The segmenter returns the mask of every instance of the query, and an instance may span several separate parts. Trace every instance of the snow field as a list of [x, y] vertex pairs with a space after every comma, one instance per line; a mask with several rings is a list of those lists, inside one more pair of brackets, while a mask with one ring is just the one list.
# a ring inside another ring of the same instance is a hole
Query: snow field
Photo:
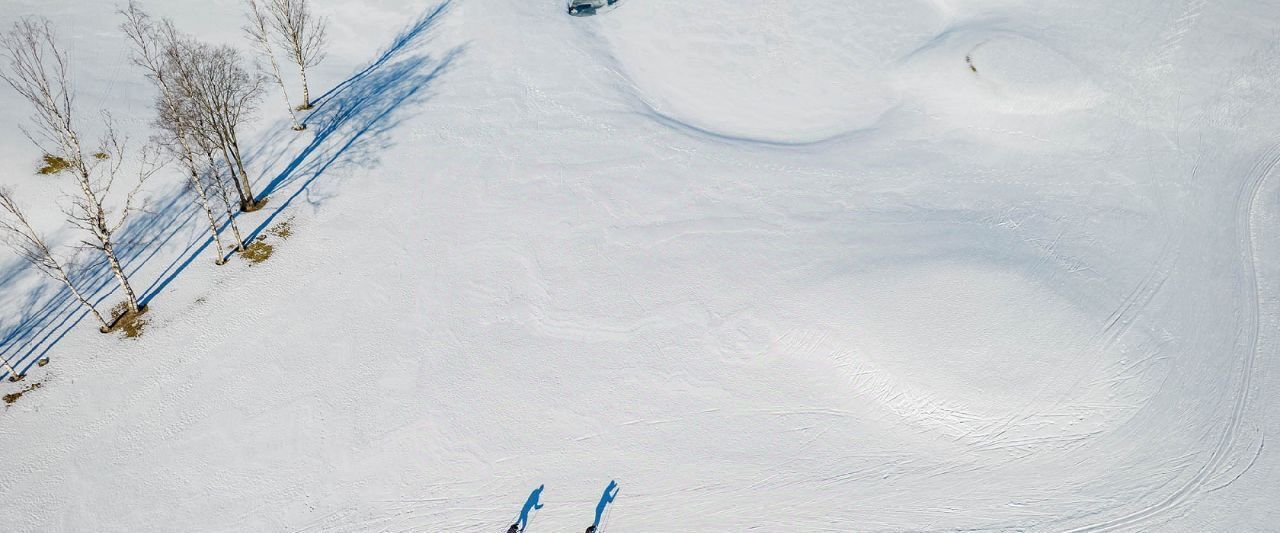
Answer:
[[[282, 176], [269, 208], [245, 221], [291, 220], [296, 231], [266, 264], [215, 268], [202, 255], [158, 294], [148, 335], [132, 344], [76, 327], [54, 343], [44, 387], [0, 414], [0, 449], [13, 468], [0, 472], [0, 499], [18, 531], [502, 531], [533, 486], [548, 486], [531, 531], [581, 531], [609, 478], [622, 485], [607, 531], [1112, 531], [1264, 531], [1275, 519], [1276, 456], [1263, 442], [1274, 431], [1275, 337], [1277, 107], [1280, 73], [1270, 36], [1280, 9], [1251, 2], [1082, 2], [1070, 6], [979, 1], [826, 4], [809, 10], [756, 1], [629, 0], [606, 16], [572, 20], [557, 2], [454, 1], [435, 23], [313, 115], [313, 126], [336, 126], [323, 142], [282, 130], [273, 109], [255, 129], [263, 184]], [[316, 86], [332, 87], [365, 68], [426, 5], [387, 0], [327, 5], [337, 45]], [[48, 10], [103, 57], [120, 56], [107, 8], [27, 3], [0, 18]], [[123, 109], [144, 109], [145, 91], [107, 91], [141, 79], [107, 61], [85, 61], [82, 90]], [[206, 16], [176, 4], [153, 7], [209, 39], [225, 39], [238, 20], [234, 3], [210, 5]], [[177, 224], [178, 235], [137, 268], [142, 279], [165, 279], [200, 229]], [[16, 323], [39, 280], [19, 273], [3, 287], [4, 325]], [[8, 131], [0, 153], [17, 168], [32, 157]], [[45, 188], [10, 175], [35, 204]]]

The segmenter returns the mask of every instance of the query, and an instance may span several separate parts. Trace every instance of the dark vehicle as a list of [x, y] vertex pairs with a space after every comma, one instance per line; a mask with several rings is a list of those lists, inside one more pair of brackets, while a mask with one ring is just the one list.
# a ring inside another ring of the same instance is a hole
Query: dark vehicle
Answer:
[[591, 16], [607, 10], [620, 2], [622, 0], [570, 0], [568, 8], [568, 13], [573, 16]]

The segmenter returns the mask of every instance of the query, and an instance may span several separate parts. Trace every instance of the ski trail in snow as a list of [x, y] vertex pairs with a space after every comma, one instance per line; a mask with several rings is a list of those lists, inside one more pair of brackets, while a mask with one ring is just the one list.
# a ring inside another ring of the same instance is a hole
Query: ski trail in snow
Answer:
[[1073, 533], [1108, 531], [1135, 526], [1184, 503], [1201, 492], [1206, 483], [1216, 475], [1226, 462], [1238, 435], [1252, 385], [1253, 371], [1257, 357], [1260, 303], [1256, 270], [1257, 257], [1254, 218], [1257, 200], [1268, 177], [1280, 162], [1280, 143], [1272, 145], [1251, 167], [1247, 178], [1237, 192], [1237, 226], [1242, 232], [1243, 267], [1248, 291], [1253, 301], [1249, 309], [1244, 336], [1248, 343], [1241, 373], [1241, 379], [1226, 428], [1210, 452], [1209, 458], [1192, 479], [1162, 501], [1126, 515], [1103, 522], [1069, 530]]
[[1136, 319], [1149, 304], [1162, 287], [1169, 277], [1172, 265], [1177, 261], [1178, 249], [1172, 245], [1174, 238], [1167, 238], [1164, 243], [1156, 262], [1146, 275], [1108, 317], [1100, 334], [1102, 348], [1111, 345], [1131, 328]]

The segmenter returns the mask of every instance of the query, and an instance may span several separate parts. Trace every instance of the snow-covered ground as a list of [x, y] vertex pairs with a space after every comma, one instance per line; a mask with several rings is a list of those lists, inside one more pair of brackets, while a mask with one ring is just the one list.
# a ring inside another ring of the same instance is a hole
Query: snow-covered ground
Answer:
[[[312, 80], [322, 98], [304, 133], [293, 133], [270, 93], [245, 145], [270, 205], [241, 219], [258, 230], [288, 219], [293, 232], [263, 264], [216, 266], [174, 169], [150, 186], [154, 210], [136, 228], [129, 266], [150, 302], [150, 324], [139, 340], [100, 334], [46, 282], [9, 255], [0, 256], [0, 354], [27, 368], [40, 387], [0, 412], [0, 527], [6, 531], [505, 531], [531, 488], [547, 485], [529, 532], [582, 532], [610, 478], [622, 487], [605, 523], [608, 532], [797, 531], [1267, 531], [1280, 521], [1280, 455], [1265, 440], [1280, 433], [1278, 338], [1280, 281], [1280, 5], [1271, 0], [1161, 0], [1046, 2], [922, 0], [801, 3], [758, 0], [628, 0], [606, 16], [570, 18], [561, 0], [314, 1], [331, 19], [332, 54]], [[112, 1], [4, 0], [0, 24], [37, 13], [53, 19], [72, 50], [82, 115], [107, 107], [140, 139], [147, 135], [150, 89], [128, 59]], [[39, 154], [17, 130], [27, 110], [7, 88], [0, 92], [0, 179], [33, 207], [52, 203], [58, 184], [32, 174]], [[146, 6], [209, 41], [236, 42], [242, 19], [237, 1], [164, 0]], [[60, 241], [58, 211], [44, 208], [37, 219]]]

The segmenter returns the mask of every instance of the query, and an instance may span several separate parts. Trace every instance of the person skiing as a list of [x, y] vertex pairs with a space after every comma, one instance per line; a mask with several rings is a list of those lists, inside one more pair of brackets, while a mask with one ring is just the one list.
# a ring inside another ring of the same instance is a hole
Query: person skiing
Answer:
[[533, 490], [528, 498], [521, 511], [517, 523], [512, 525], [509, 529], [507, 533], [523, 532], [528, 524], [530, 510], [541, 509], [544, 505], [539, 503], [540, 496], [546, 485], [540, 485], [537, 489]]
[[615, 481], [611, 480], [609, 484], [604, 491], [595, 511], [595, 519], [592, 525], [587, 529], [587, 533], [595, 533], [601, 521], [602, 516], [607, 505], [614, 501], [620, 489]]

